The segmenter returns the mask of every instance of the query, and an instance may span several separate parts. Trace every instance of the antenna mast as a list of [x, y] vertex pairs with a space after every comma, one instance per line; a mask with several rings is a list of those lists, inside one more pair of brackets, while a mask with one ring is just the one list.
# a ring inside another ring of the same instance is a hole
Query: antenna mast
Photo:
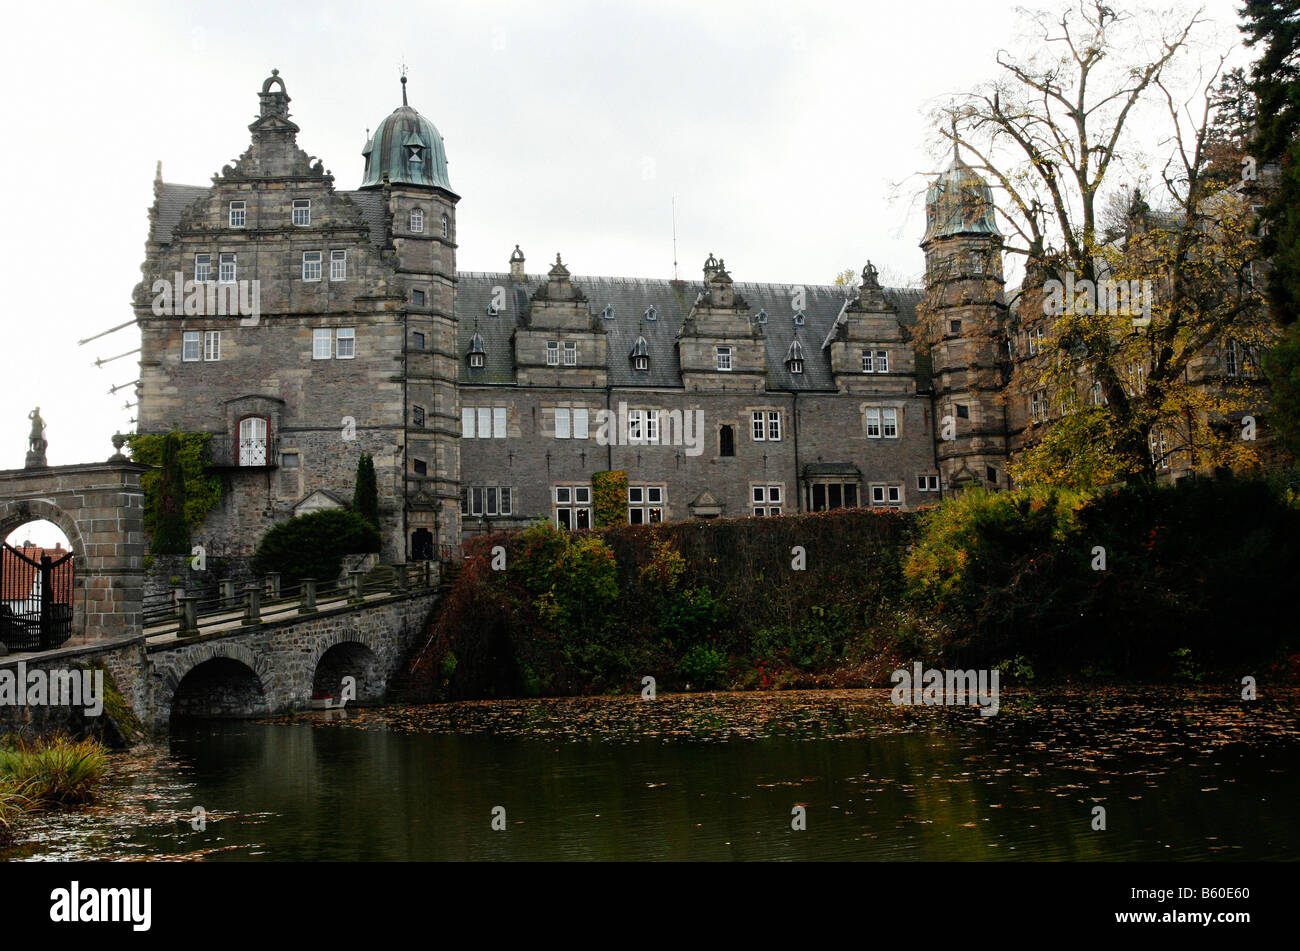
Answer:
[[676, 207], [675, 202], [676, 198], [675, 193], [672, 198], [672, 215], [673, 237], [673, 281], [678, 280], [677, 241]]

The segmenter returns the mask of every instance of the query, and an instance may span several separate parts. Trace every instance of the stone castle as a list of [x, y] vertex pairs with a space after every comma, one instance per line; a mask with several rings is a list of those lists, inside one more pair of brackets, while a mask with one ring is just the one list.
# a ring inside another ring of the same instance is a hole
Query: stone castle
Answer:
[[[518, 245], [501, 273], [459, 272], [456, 265], [456, 207], [441, 134], [405, 100], [368, 137], [360, 188], [338, 191], [332, 174], [298, 146], [284, 81], [274, 70], [261, 87], [250, 147], [201, 187], [164, 183], [159, 166], [136, 313], [142, 336], [138, 431], [212, 433], [212, 466], [224, 473], [223, 501], [193, 537], [219, 554], [249, 555], [269, 526], [296, 513], [349, 504], [359, 453], [372, 454], [378, 477], [385, 560], [427, 560], [466, 535], [545, 519], [572, 529], [593, 525], [592, 473], [625, 471], [629, 522], [805, 512], [849, 505], [911, 509], [972, 486], [1009, 488], [1007, 461], [1041, 420], [1035, 394], [1015, 392], [1013, 338], [1034, 335], [1009, 322], [990, 187], [956, 155], [926, 195], [925, 288], [883, 288], [869, 262], [858, 286], [737, 283], [723, 260], [710, 256], [698, 281], [574, 276], [558, 254], [544, 273], [529, 273]], [[917, 312], [923, 298], [933, 303], [939, 329], [921, 335]]]

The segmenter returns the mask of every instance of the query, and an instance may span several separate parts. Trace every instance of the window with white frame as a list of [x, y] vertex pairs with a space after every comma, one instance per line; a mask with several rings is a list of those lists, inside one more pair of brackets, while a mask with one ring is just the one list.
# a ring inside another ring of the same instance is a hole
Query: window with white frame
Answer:
[[774, 516], [782, 514], [783, 498], [783, 485], [751, 485], [752, 514], [756, 516]]
[[219, 273], [218, 278], [220, 282], [227, 283], [235, 282], [237, 277], [237, 261], [236, 254], [232, 252], [227, 252], [219, 254]]
[[202, 253], [194, 255], [194, 281], [201, 283], [210, 282], [212, 279], [212, 257], [210, 253]]
[[563, 362], [565, 366], [576, 366], [578, 361], [578, 348], [576, 342], [565, 342], [563, 351], [564, 357]]
[[1037, 355], [1040, 350], [1044, 349], [1045, 341], [1045, 327], [1040, 326], [1030, 329], [1027, 333], [1027, 338], [1028, 352], [1030, 356]]
[[420, 209], [413, 209], [410, 213], [409, 219], [411, 232], [416, 233], [422, 233], [424, 229], [424, 212]]
[[336, 332], [336, 359], [352, 359], [355, 355], [355, 328], [338, 328]]
[[302, 280], [308, 282], [317, 282], [321, 280], [322, 268], [322, 251], [307, 251], [302, 254]]
[[330, 281], [342, 281], [347, 279], [347, 251], [343, 249], [335, 249], [330, 251]]
[[203, 354], [204, 361], [219, 361], [221, 358], [221, 331], [205, 331], [203, 339], [204, 343]]
[[555, 412], [555, 438], [589, 439], [589, 422], [590, 416], [589, 409], [584, 407], [556, 407]]
[[555, 520], [556, 527], [568, 530], [583, 530], [591, 527], [591, 491], [589, 485], [555, 485], [553, 489]]
[[246, 224], [246, 202], [241, 200], [229, 202], [229, 226], [233, 228], [243, 228]]
[[657, 445], [659, 441], [659, 415], [657, 410], [649, 410], [636, 409], [628, 411], [628, 441], [630, 445]]
[[898, 425], [898, 408], [880, 407], [866, 407], [865, 412], [865, 420], [866, 434], [868, 438], [897, 438], [899, 434]]
[[462, 407], [462, 438], [507, 438], [507, 407]]
[[754, 410], [751, 414], [751, 430], [752, 438], [756, 441], [780, 441], [782, 437], [782, 425], [781, 412], [777, 410]]
[[546, 362], [548, 366], [559, 366], [559, 341], [549, 341], [547, 344]]
[[300, 199], [292, 201], [292, 224], [296, 226], [306, 226], [311, 224], [311, 204], [309, 199]]
[[925, 492], [937, 492], [939, 489], [939, 476], [936, 474], [918, 474], [917, 479], [917, 485], [918, 491]]
[[332, 330], [328, 328], [318, 328], [313, 330], [313, 360], [330, 359], [333, 354], [332, 348], [333, 336]]
[[1039, 389], [1030, 394], [1030, 411], [1031, 419], [1035, 421], [1045, 421], [1048, 416], [1048, 403], [1046, 391]]
[[1170, 465], [1168, 455], [1168, 447], [1164, 427], [1160, 426], [1153, 428], [1149, 433], [1148, 441], [1153, 465], [1160, 469], [1168, 469]]
[[716, 347], [716, 366], [718, 371], [731, 371], [733, 366], [732, 361], [732, 347]]
[[872, 507], [899, 508], [902, 503], [902, 486], [897, 484], [871, 484], [870, 489]]
[[441, 223], [442, 237], [445, 239], [449, 238], [449, 217], [444, 213], [441, 217]]
[[1223, 348], [1224, 368], [1226, 376], [1235, 377], [1240, 374], [1241, 366], [1239, 345], [1236, 339], [1229, 337]]
[[462, 515], [491, 517], [496, 516], [508, 516], [512, 514], [512, 487], [506, 486], [462, 486], [461, 511]]
[[633, 525], [663, 522], [666, 490], [663, 485], [628, 485], [628, 522]]
[[1091, 385], [1090, 396], [1092, 404], [1097, 406], [1109, 404], [1100, 381], [1094, 380]]
[[182, 348], [182, 360], [185, 362], [195, 362], [199, 361], [201, 357], [200, 344], [200, 333], [196, 331], [183, 331]]

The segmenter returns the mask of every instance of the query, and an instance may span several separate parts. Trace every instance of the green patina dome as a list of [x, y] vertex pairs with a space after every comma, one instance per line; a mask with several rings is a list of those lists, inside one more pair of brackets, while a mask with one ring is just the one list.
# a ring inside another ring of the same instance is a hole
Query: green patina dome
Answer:
[[996, 224], [992, 191], [986, 180], [955, 154], [952, 164], [931, 183], [926, 195], [926, 215], [927, 227], [923, 243], [931, 240], [961, 235], [1001, 235]]
[[451, 192], [443, 139], [434, 125], [406, 103], [406, 78], [402, 76], [403, 104], [381, 122], [362, 150], [366, 163], [361, 189], [382, 186], [385, 172], [392, 184], [406, 184], [440, 188]]

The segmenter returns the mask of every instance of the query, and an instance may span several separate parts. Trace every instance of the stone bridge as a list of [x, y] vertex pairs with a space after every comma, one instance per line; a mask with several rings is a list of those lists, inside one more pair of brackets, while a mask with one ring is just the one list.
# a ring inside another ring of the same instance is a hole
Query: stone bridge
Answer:
[[271, 621], [257, 627], [182, 638], [172, 635], [148, 638], [143, 645], [143, 670], [132, 705], [147, 727], [162, 728], [174, 717], [251, 717], [311, 708], [312, 697], [340, 698], [345, 677], [355, 678], [355, 703], [372, 703], [383, 698], [423, 636], [427, 636], [437, 590], [388, 596], [360, 605], [345, 605], [289, 620]]
[[[0, 668], [59, 669], [102, 663], [141, 722], [150, 732], [165, 729], [173, 718], [198, 717], [240, 718], [279, 714], [311, 708], [313, 696], [339, 698], [344, 677], [354, 677], [357, 704], [383, 699], [427, 634], [440, 593], [437, 589], [378, 596], [362, 604], [343, 604], [308, 615], [269, 621], [259, 626], [230, 629], [183, 638], [174, 635], [117, 637], [52, 651], [0, 657]], [[25, 721], [40, 729], [77, 729], [77, 712], [0, 706], [0, 727], [20, 727]]]

